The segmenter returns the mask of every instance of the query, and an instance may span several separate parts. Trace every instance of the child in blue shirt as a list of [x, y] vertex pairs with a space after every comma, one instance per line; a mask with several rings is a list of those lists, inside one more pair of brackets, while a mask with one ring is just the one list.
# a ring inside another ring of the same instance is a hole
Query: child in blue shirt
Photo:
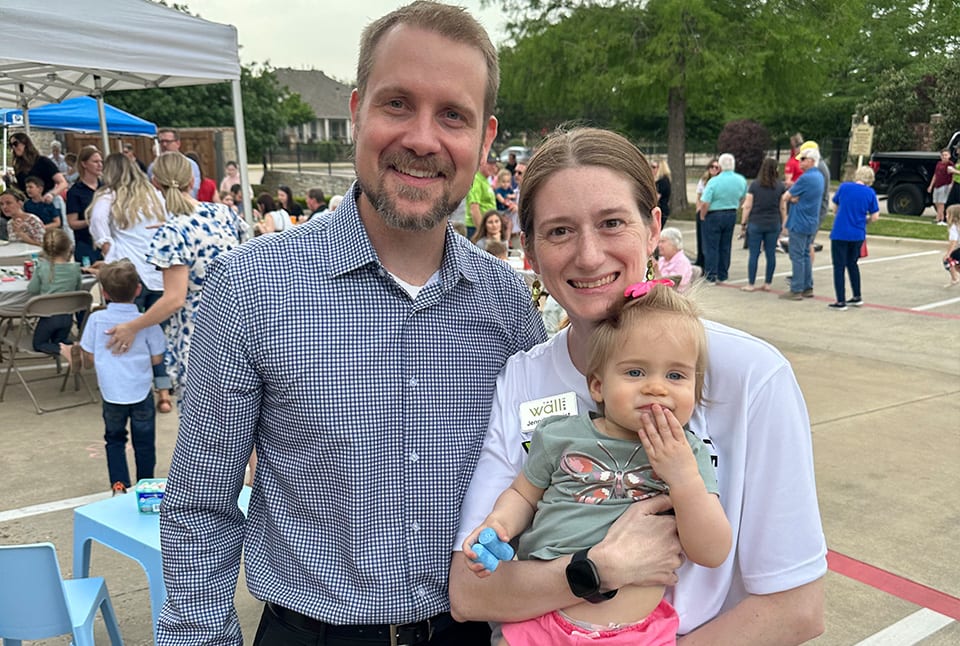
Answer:
[[61, 213], [59, 208], [53, 203], [47, 203], [43, 201], [43, 180], [34, 176], [29, 176], [24, 183], [28, 199], [24, 203], [23, 210], [33, 214], [40, 218], [47, 230], [57, 229], [61, 228]]
[[124, 259], [102, 266], [99, 272], [100, 285], [108, 304], [106, 309], [93, 312], [88, 317], [80, 343], [83, 353], [71, 351], [69, 346], [62, 346], [63, 356], [68, 356], [74, 370], [94, 364], [103, 400], [104, 436], [109, 477], [114, 493], [124, 492], [132, 485], [125, 456], [128, 418], [135, 459], [137, 480], [153, 477], [156, 459], [155, 440], [155, 408], [152, 390], [153, 380], [153, 365], [161, 364], [166, 347], [166, 339], [160, 327], [155, 324], [138, 332], [129, 350], [118, 355], [107, 349], [107, 330], [138, 317], [140, 313], [134, 301], [141, 289], [140, 279], [135, 266], [128, 260]]

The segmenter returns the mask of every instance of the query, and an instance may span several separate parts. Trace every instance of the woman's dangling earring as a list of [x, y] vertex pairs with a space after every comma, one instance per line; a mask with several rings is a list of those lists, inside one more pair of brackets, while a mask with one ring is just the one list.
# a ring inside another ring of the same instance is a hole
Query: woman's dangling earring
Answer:
[[648, 258], [645, 279], [647, 281], [653, 280], [655, 276], [654, 267], [652, 258]]

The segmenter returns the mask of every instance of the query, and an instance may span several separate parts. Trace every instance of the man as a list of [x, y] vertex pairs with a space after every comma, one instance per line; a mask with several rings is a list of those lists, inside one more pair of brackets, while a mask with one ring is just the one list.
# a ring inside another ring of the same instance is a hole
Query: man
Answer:
[[[821, 195], [820, 202], [817, 232], [825, 217], [829, 214], [830, 206], [830, 185], [831, 177], [829, 169], [819, 149], [818, 143], [814, 141], [807, 141], [802, 144], [800, 149], [805, 150], [813, 148], [817, 150], [820, 158], [816, 165], [817, 169], [823, 177], [823, 190]], [[816, 237], [817, 233], [815, 230], [814, 237], [810, 245], [811, 267], [814, 260], [816, 251], [822, 249], [822, 245], [816, 244]]]
[[129, 143], [124, 143], [122, 147], [122, 151], [125, 156], [139, 168], [142, 172], [147, 173], [147, 167], [136, 155], [133, 144]]
[[786, 228], [788, 232], [788, 249], [792, 267], [792, 275], [790, 281], [790, 291], [782, 294], [779, 298], [789, 300], [799, 300], [813, 297], [812, 254], [812, 243], [819, 225], [821, 201], [824, 190], [824, 178], [821, 172], [807, 173], [811, 168], [815, 168], [820, 161], [819, 148], [809, 147], [800, 151], [798, 156], [803, 172], [791, 188], [782, 195], [780, 206], [781, 214], [786, 217]]
[[466, 216], [465, 221], [467, 228], [467, 237], [472, 238], [477, 226], [481, 223], [483, 214], [490, 210], [496, 209], [496, 199], [494, 190], [489, 180], [490, 176], [495, 176], [497, 169], [497, 157], [490, 152], [485, 161], [476, 172], [473, 181], [466, 198]]
[[[172, 129], [160, 129], [158, 132], [158, 141], [160, 145], [161, 152], [180, 152], [181, 144], [180, 138], [177, 131]], [[201, 179], [200, 169], [196, 162], [188, 158], [187, 160], [191, 166], [193, 181], [190, 191], [191, 196], [196, 199], [200, 185]], [[153, 163], [151, 163], [147, 170], [148, 177], [152, 179], [153, 175]]]
[[59, 172], [66, 175], [69, 169], [64, 156], [62, 154], [62, 150], [61, 143], [57, 140], [53, 140], [51, 143], [51, 153], [48, 157], [57, 167]]
[[[355, 90], [350, 97], [357, 180], [334, 213], [322, 215], [285, 234], [260, 237], [217, 259], [208, 272], [191, 347], [190, 379], [161, 516], [161, 539], [168, 596], [158, 627], [159, 644], [243, 643], [233, 603], [242, 548], [249, 591], [267, 604], [254, 643], [263, 646], [298, 643], [474, 645], [490, 643], [486, 624], [457, 624], [450, 618], [447, 584], [450, 556], [462, 497], [474, 469], [488, 421], [496, 378], [508, 357], [545, 339], [542, 323], [520, 278], [507, 266], [454, 233], [446, 218], [466, 193], [498, 130], [494, 110], [499, 74], [496, 52], [483, 28], [461, 8], [420, 1], [396, 10], [366, 27], [362, 37]], [[255, 445], [258, 461], [247, 521], [236, 507], [245, 465]]]
[[704, 248], [705, 278], [708, 283], [721, 284], [727, 280], [731, 256], [733, 233], [736, 224], [737, 212], [747, 192], [747, 181], [741, 174], [735, 172], [735, 159], [732, 154], [724, 153], [717, 159], [721, 172], [708, 182], [701, 198], [699, 217], [702, 222], [702, 240]]
[[327, 211], [327, 202], [323, 190], [319, 188], [312, 188], [307, 191], [306, 203], [310, 213], [307, 219], [310, 219]]

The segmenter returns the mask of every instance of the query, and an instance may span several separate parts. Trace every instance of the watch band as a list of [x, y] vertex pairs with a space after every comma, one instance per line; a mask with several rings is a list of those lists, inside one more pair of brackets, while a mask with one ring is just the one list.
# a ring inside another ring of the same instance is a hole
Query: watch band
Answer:
[[580, 593], [571, 587], [574, 594], [591, 603], [601, 603], [613, 598], [617, 594], [618, 590], [613, 590], [605, 592], [600, 592], [600, 577], [595, 565], [587, 556], [589, 548], [578, 551], [574, 554], [568, 567], [587, 567], [592, 574], [593, 579], [595, 583], [594, 590], [585, 594]]

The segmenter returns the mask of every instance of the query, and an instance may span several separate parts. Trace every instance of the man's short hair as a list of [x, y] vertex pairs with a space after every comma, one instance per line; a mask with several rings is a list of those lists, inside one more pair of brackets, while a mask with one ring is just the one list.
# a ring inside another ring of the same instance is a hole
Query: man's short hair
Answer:
[[718, 163], [722, 171], [727, 171], [734, 170], [736, 165], [735, 158], [732, 154], [728, 153], [722, 153], [718, 159]]
[[369, 24], [362, 32], [357, 72], [357, 87], [361, 100], [364, 100], [368, 80], [375, 61], [376, 48], [383, 36], [396, 25], [403, 24], [434, 32], [453, 41], [474, 47], [482, 53], [487, 67], [487, 84], [484, 100], [484, 118], [491, 116], [495, 109], [500, 77], [498, 57], [497, 52], [484, 28], [463, 8], [426, 0], [418, 0], [399, 8]]
[[114, 262], [105, 264], [100, 268], [98, 276], [101, 286], [112, 301], [120, 303], [132, 303], [136, 297], [140, 279], [136, 268], [131, 261], [125, 258]]
[[40, 178], [36, 176], [28, 176], [24, 181], [24, 185], [31, 184], [38, 186], [42, 188], [44, 187], [44, 181]]
[[327, 201], [324, 193], [321, 188], [310, 188], [307, 192], [307, 197], [317, 201], [318, 202], [325, 205]]
[[164, 133], [168, 133], [172, 135], [175, 141], [180, 141], [179, 134], [177, 130], [170, 128], [164, 128], [157, 131], [158, 136]]
[[242, 192], [242, 185], [240, 184], [232, 184], [230, 188], [230, 192], [233, 193], [238, 193]]

